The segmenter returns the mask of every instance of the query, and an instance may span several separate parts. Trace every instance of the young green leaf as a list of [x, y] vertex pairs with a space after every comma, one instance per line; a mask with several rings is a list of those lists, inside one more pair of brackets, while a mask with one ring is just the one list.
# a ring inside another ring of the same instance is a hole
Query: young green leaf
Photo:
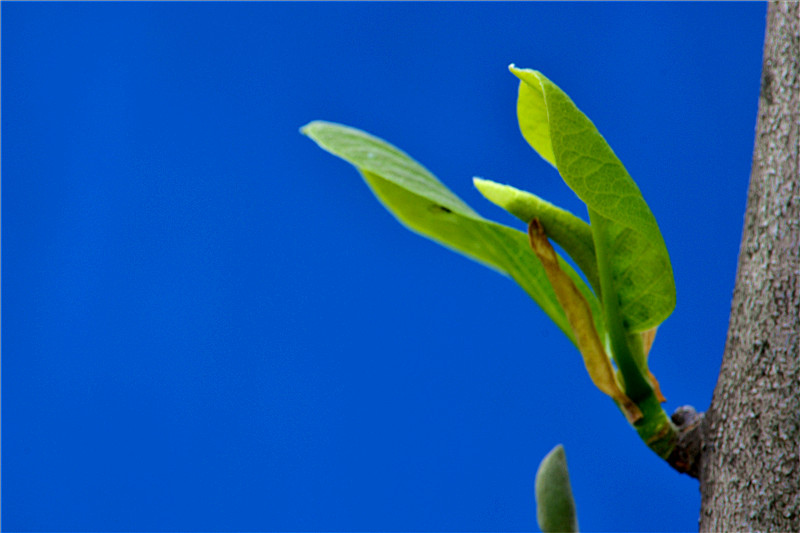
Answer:
[[[411, 229], [475, 260], [510, 276], [530, 295], [571, 340], [575, 342], [574, 334], [540, 263], [529, 246], [527, 236], [522, 232], [484, 219], [457, 197], [423, 167], [403, 152], [384, 141], [359, 130], [327, 122], [315, 121], [302, 128], [301, 132], [310, 137], [322, 148], [354, 165], [376, 196], [396, 218]], [[588, 295], [593, 294], [576, 272], [564, 262], [564, 267], [571, 279]], [[595, 298], [590, 304], [599, 312], [599, 304]]]
[[[589, 208], [593, 232], [597, 231], [592, 214], [608, 219], [602, 238], [608, 245], [609, 288], [603, 284], [602, 293], [618, 300], [619, 319], [627, 333], [641, 332], [656, 326], [668, 317], [675, 305], [675, 291], [672, 270], [667, 250], [655, 219], [636, 185], [610, 147], [591, 122], [562, 90], [537, 71], [512, 67], [510, 71], [520, 79], [517, 110], [521, 131], [528, 142], [543, 158], [555, 166], [566, 183]], [[595, 234], [595, 252], [599, 253]]]
[[551, 533], [578, 532], [578, 525], [565, 454], [563, 446], [559, 445], [547, 454], [540, 464], [535, 479], [535, 491], [537, 507], [537, 521], [542, 532]]
[[601, 295], [592, 233], [589, 225], [575, 215], [548, 202], [531, 193], [488, 180], [473, 178], [474, 185], [487, 199], [501, 207], [527, 224], [534, 218], [538, 219], [548, 237], [561, 246], [574, 261], [585, 275], [597, 295]]

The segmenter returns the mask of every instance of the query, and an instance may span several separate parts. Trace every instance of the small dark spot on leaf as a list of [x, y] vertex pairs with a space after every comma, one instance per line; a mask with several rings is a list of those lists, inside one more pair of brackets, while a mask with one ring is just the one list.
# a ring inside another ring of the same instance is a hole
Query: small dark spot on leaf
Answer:
[[438, 212], [451, 213], [453, 212], [448, 208], [447, 207], [436, 204], [432, 204], [429, 209], [434, 212]]

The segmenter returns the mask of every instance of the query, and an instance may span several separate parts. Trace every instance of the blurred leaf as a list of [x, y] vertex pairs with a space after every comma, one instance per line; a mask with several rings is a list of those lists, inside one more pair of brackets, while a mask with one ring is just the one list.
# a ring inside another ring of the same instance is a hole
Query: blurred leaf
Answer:
[[542, 532], [549, 533], [578, 532], [578, 525], [574, 501], [571, 488], [564, 449], [562, 445], [558, 445], [542, 460], [537, 472], [535, 482], [535, 489], [537, 508], [537, 521]]

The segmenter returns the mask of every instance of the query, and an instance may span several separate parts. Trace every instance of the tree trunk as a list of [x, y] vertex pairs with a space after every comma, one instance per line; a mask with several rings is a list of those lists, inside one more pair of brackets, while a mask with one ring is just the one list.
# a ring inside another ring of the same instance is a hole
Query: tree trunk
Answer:
[[700, 530], [715, 532], [754, 531], [800, 532], [800, 284], [800, 177], [797, 170], [800, 157], [800, 3], [796, 2], [769, 2], [755, 148], [729, 330], [721, 371], [710, 408], [701, 425], [704, 443], [700, 465], [700, 486], [702, 497]]

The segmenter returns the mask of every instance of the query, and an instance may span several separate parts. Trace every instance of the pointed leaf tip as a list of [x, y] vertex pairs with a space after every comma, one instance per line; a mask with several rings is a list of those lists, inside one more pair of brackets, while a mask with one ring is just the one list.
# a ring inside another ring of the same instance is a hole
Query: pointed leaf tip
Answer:
[[304, 125], [299, 128], [299, 132], [304, 135], [311, 137], [313, 136], [313, 130], [319, 125], [325, 122], [318, 120], [313, 120]]

